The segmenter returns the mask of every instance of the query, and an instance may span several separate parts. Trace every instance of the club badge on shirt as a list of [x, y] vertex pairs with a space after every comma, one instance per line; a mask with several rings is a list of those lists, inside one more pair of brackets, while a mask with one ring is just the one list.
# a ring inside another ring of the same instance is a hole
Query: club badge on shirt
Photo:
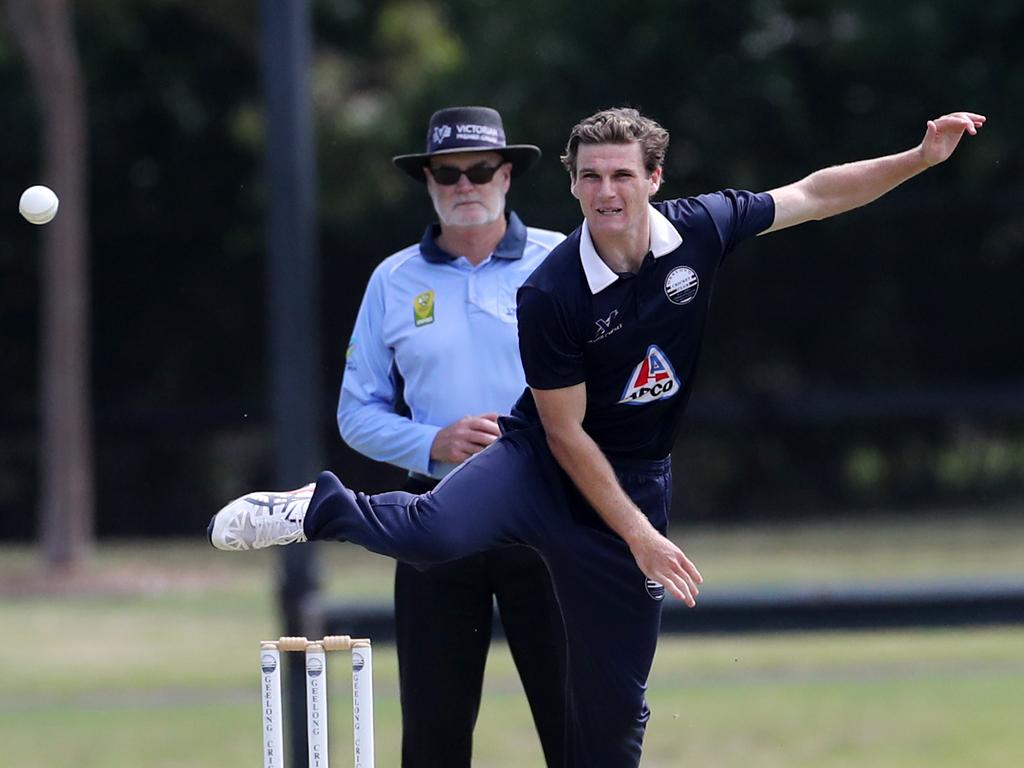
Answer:
[[413, 300], [414, 320], [415, 326], [418, 327], [433, 323], [435, 319], [434, 313], [435, 295], [434, 290], [428, 290], [415, 296]]
[[694, 270], [686, 266], [673, 268], [666, 277], [664, 288], [666, 296], [673, 304], [684, 305], [692, 301], [696, 296], [699, 289], [699, 278]]
[[634, 369], [624, 389], [620, 404], [638, 405], [672, 397], [679, 388], [675, 373], [666, 355], [655, 345], [651, 345], [643, 359]]

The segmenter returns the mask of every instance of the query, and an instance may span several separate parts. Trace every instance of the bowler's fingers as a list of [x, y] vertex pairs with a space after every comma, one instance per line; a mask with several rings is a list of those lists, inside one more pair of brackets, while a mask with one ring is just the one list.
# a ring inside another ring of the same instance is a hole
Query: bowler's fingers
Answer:
[[703, 583], [703, 578], [696, 566], [684, 553], [681, 553], [682, 559], [682, 566], [684, 570], [690, 577], [694, 583], [699, 585]]
[[956, 133], [958, 136], [965, 131], [973, 132], [975, 130], [972, 122], [956, 115], [946, 115], [929, 122], [930, 135], [935, 138], [944, 133]]
[[673, 568], [667, 575], [665, 586], [675, 596], [691, 607], [695, 606], [697, 597], [700, 593], [698, 585], [703, 583], [703, 578], [694, 564], [680, 551], [678, 556], [672, 564]]
[[696, 603], [696, 597], [699, 594], [694, 584], [686, 579], [675, 574], [671, 574], [662, 579], [663, 585], [671, 594], [683, 602], [689, 607], [695, 607]]
[[984, 125], [987, 119], [984, 115], [968, 112], [958, 112], [945, 115], [933, 121], [928, 121], [930, 131], [934, 133], [947, 129], [965, 131], [971, 135], [976, 135], [979, 128]]

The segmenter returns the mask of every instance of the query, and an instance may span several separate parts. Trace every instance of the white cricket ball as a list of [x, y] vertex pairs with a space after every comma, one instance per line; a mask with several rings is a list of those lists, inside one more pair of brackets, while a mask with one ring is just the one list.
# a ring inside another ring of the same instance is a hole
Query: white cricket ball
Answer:
[[21, 196], [19, 204], [19, 211], [26, 220], [33, 224], [40, 225], [50, 222], [56, 215], [58, 209], [59, 201], [55, 193], [46, 186], [37, 185], [27, 188]]

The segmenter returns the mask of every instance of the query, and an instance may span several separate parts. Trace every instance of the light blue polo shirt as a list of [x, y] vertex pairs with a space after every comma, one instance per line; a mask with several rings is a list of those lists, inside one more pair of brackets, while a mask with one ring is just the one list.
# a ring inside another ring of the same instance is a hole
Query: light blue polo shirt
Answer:
[[428, 227], [421, 242], [389, 256], [375, 269], [368, 283], [346, 354], [346, 364], [336, 416], [342, 437], [351, 447], [369, 457], [440, 479], [455, 466], [429, 460], [430, 448], [438, 430], [465, 416], [489, 412], [507, 414], [526, 386], [518, 349], [516, 290], [565, 236], [556, 232], [526, 227], [514, 212], [509, 214], [506, 234], [492, 255], [475, 267], [465, 257], [453, 257], [436, 245], [439, 225]]

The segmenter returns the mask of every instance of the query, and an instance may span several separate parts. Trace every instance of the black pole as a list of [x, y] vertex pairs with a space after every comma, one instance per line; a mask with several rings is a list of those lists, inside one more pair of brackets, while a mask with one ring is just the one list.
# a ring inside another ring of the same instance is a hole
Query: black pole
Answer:
[[[275, 482], [281, 488], [294, 488], [311, 481], [322, 464], [323, 451], [319, 413], [319, 277], [315, 222], [315, 169], [309, 81], [311, 46], [311, 16], [309, 0], [262, 0], [262, 33], [266, 107], [267, 153], [265, 177], [268, 194], [268, 279], [271, 407], [275, 453]], [[278, 585], [283, 635], [304, 635], [303, 605], [316, 594], [319, 582], [312, 545], [282, 547]], [[290, 740], [291, 766], [307, 766], [303, 654], [287, 654], [285, 669]]]

